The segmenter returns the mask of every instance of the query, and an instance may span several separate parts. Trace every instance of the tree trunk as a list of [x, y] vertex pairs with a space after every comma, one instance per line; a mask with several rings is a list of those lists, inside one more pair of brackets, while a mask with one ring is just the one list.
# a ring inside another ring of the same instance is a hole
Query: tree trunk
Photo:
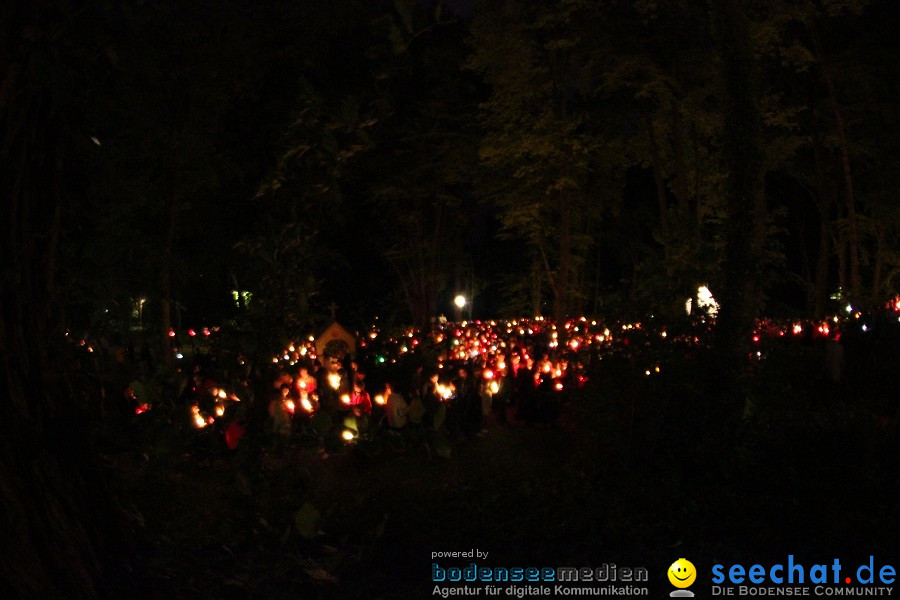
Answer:
[[833, 78], [825, 62], [824, 52], [818, 38], [817, 34], [813, 31], [813, 38], [823, 78], [825, 82], [830, 106], [833, 114], [838, 135], [838, 141], [839, 153], [844, 184], [844, 197], [847, 214], [847, 238], [850, 275], [850, 289], [852, 298], [858, 298], [861, 291], [861, 282], [859, 268], [859, 256], [860, 252], [858, 222], [855, 206], [854, 188], [846, 133], [845, 120], [838, 101]]
[[884, 263], [884, 259], [886, 250], [885, 235], [885, 227], [882, 221], [876, 225], [876, 243], [875, 262], [873, 271], [872, 294], [872, 300], [876, 302], [879, 300], [881, 292], [881, 282]]
[[166, 201], [165, 224], [161, 246], [161, 255], [160, 290], [161, 294], [160, 301], [161, 316], [160, 321], [160, 361], [166, 365], [171, 365], [174, 359], [172, 348], [172, 339], [169, 334], [172, 329], [171, 315], [172, 311], [172, 258], [175, 234], [176, 220], [177, 200], [173, 189]]
[[559, 257], [559, 271], [556, 279], [558, 291], [555, 298], [554, 311], [554, 317], [559, 323], [566, 317], [570, 308], [571, 284], [571, 260], [572, 256], [571, 237], [571, 206], [566, 193], [559, 193], [560, 228]]
[[825, 313], [825, 304], [827, 296], [828, 274], [828, 267], [830, 255], [830, 223], [826, 216], [822, 214], [820, 223], [819, 242], [819, 247], [815, 273], [814, 310], [814, 314], [815, 318], [820, 319], [824, 317]]
[[[68, 184], [64, 179], [67, 153], [65, 132], [75, 130], [55, 108], [57, 91], [40, 87], [48, 75], [30, 72], [33, 57], [26, 55], [22, 66], [11, 62], [19, 53], [0, 47], [0, 79], [4, 81], [0, 99], [0, 222], [5, 231], [0, 240], [0, 345], [0, 545], [0, 587], [5, 597], [40, 598], [96, 598], [116, 595], [108, 566], [130, 554], [121, 542], [122, 518], [107, 485], [89, 436], [89, 414], [78, 404], [70, 373], [70, 348], [63, 338], [56, 278], [61, 207]], [[10, 36], [11, 23], [33, 27], [35, 35], [44, 36], [59, 23], [42, 22], [35, 13], [18, 14], [14, 9], [0, 28], [0, 41], [17, 43], [21, 36]], [[59, 68], [51, 59], [41, 68]], [[25, 52], [47, 52], [33, 45]]]
[[[723, 281], [716, 335], [719, 352], [724, 363], [722, 372], [739, 378], [761, 296], [759, 270], [761, 245], [757, 229], [763, 189], [763, 159], [762, 120], [757, 104], [758, 85], [754, 54], [745, 17], [737, 0], [722, 0], [713, 4], [714, 31], [721, 56], [725, 95], [724, 110], [724, 153], [728, 174], [726, 191], [725, 260], [723, 266]], [[747, 228], [747, 222], [754, 223], [754, 231]]]
[[678, 203], [680, 211], [685, 219], [691, 215], [690, 205], [690, 195], [687, 182], [688, 182], [687, 168], [684, 159], [684, 135], [681, 112], [677, 102], [673, 97], [670, 107], [670, 126], [672, 137], [672, 145], [675, 170], [674, 190]]
[[662, 164], [652, 118], [648, 113], [644, 118], [650, 149], [651, 161], [656, 188], [659, 211], [660, 234], [663, 241], [664, 254], [667, 276], [671, 278], [672, 270], [670, 263], [670, 256], [668, 222], [668, 205], [667, 192], [662, 172]]
[[827, 183], [820, 136], [818, 135], [814, 101], [810, 101], [812, 128], [812, 144], [817, 186], [817, 195], [816, 204], [820, 215], [819, 244], [815, 276], [814, 316], [818, 319], [824, 317], [825, 313], [828, 288], [829, 264], [831, 256], [831, 212], [833, 204], [832, 189]]
[[839, 288], [842, 294], [846, 294], [848, 289], [847, 274], [847, 258], [848, 254], [847, 247], [847, 237], [844, 227], [839, 227], [837, 237], [838, 274]]
[[695, 231], [696, 236], [700, 239], [703, 216], [703, 208], [700, 194], [702, 178], [702, 168], [700, 156], [700, 145], [699, 136], [697, 131], [696, 124], [692, 123], [691, 128], [692, 149], [694, 162], [694, 189]]
[[540, 262], [536, 256], [532, 260], [532, 296], [531, 300], [532, 310], [532, 315], [537, 316], [541, 314], [542, 300], [542, 271]]

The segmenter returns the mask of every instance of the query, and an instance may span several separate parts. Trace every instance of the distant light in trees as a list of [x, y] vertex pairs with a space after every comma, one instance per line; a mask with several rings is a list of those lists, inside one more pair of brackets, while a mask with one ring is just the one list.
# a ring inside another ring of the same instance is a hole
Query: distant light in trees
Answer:
[[467, 302], [466, 298], [463, 295], [459, 294], [461, 295], [457, 295], [454, 299], [454, 303], [457, 308], [461, 309], [465, 307]]
[[[696, 306], [698, 311], [705, 312], [707, 316], [714, 317], [718, 314], [719, 304], [714, 298], [710, 290], [705, 286], [699, 286], [697, 290], [696, 299]], [[692, 313], [693, 299], [688, 298], [685, 304], [685, 308], [688, 315]]]

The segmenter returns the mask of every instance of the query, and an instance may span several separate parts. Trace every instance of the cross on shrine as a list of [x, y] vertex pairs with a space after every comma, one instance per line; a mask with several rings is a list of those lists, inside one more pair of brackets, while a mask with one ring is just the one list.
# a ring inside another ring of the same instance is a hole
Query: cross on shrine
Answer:
[[331, 314], [331, 319], [332, 321], [336, 321], [336, 312], [339, 307], [333, 301], [326, 307], [330, 310]]

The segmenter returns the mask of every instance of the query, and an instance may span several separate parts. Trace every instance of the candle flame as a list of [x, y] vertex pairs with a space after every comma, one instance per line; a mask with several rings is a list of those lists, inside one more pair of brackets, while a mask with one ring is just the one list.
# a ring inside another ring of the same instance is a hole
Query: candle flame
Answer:
[[336, 390], [339, 389], [341, 377], [338, 373], [330, 373], [327, 378], [330, 386], [331, 387]]

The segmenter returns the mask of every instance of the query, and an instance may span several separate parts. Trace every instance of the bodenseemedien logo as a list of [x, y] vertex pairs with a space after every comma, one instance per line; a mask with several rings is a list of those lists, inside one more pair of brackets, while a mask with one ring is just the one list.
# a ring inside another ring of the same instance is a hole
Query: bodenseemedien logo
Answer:
[[693, 597], [694, 595], [688, 588], [693, 584], [696, 579], [696, 569], [692, 563], [684, 558], [678, 558], [669, 568], [667, 572], [668, 578], [671, 584], [678, 589], [670, 592], [670, 597]]

